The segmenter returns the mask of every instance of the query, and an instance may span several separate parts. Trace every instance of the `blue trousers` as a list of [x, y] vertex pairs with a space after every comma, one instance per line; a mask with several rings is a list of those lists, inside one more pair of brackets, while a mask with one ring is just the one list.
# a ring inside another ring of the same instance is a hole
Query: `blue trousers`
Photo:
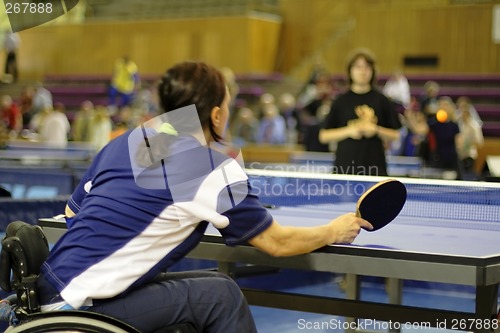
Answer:
[[193, 324], [198, 332], [211, 333], [257, 333], [254, 321], [245, 298], [237, 284], [227, 276], [217, 272], [199, 271], [192, 272], [163, 273], [153, 282], [124, 296], [104, 301], [100, 304], [95, 305], [87, 310], [111, 316], [126, 322], [144, 333], [152, 332], [177, 323], [189, 322]]
[[118, 106], [119, 107], [127, 106], [131, 105], [134, 97], [134, 93], [127, 94], [119, 91], [113, 86], [111, 85], [108, 92], [109, 102], [110, 105], [116, 105], [116, 101], [118, 97], [120, 100]]

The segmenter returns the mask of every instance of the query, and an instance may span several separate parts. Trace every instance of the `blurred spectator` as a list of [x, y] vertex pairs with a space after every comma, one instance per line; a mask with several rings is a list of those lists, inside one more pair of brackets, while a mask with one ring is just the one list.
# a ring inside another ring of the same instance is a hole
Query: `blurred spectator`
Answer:
[[426, 115], [428, 119], [432, 119], [435, 115], [438, 110], [438, 101], [440, 89], [440, 85], [434, 81], [427, 81], [424, 85], [424, 91], [422, 96], [420, 102], [421, 111]]
[[92, 102], [88, 100], [81, 103], [80, 109], [77, 113], [73, 122], [72, 131], [72, 137], [74, 141], [91, 142], [91, 135], [92, 127], [94, 119], [94, 106]]
[[264, 111], [267, 106], [270, 105], [275, 105], [275, 98], [273, 94], [269, 93], [265, 93], [260, 96], [259, 101], [255, 115], [258, 119], [261, 119], [264, 115], [265, 111]]
[[111, 134], [111, 140], [121, 135], [130, 129], [134, 127], [134, 121], [132, 109], [128, 106], [123, 106], [118, 112], [116, 116], [114, 121], [114, 125]]
[[319, 132], [323, 121], [330, 111], [334, 96], [330, 75], [325, 72], [318, 74], [313, 88], [310, 88], [309, 102], [299, 109], [299, 143], [304, 144], [306, 150], [309, 151], [328, 152], [330, 149], [329, 144], [321, 143], [319, 140]]
[[395, 105], [397, 113], [403, 113], [405, 109], [409, 107], [411, 96], [410, 87], [409, 83], [407, 79], [401, 71], [397, 70], [389, 77], [384, 86], [382, 91]]
[[331, 80], [331, 76], [328, 72], [324, 71], [317, 71], [314, 75], [303, 90], [299, 95], [297, 99], [297, 107], [302, 108], [310, 103], [314, 100], [321, 98], [325, 93], [329, 94], [333, 92], [333, 88]]
[[23, 127], [24, 128], [28, 128], [31, 121], [31, 119], [34, 113], [33, 106], [33, 99], [35, 94], [35, 90], [34, 87], [30, 86], [26, 86], [23, 90], [20, 97], [19, 102], [20, 110], [22, 115]]
[[220, 69], [220, 70], [224, 77], [231, 97], [231, 111], [234, 107], [239, 93], [239, 86], [236, 80], [236, 77], [232, 69], [228, 67], [224, 67]]
[[128, 106], [124, 106], [119, 109], [115, 122], [117, 124], [121, 124], [125, 126], [129, 129], [130, 129], [136, 126], [133, 109]]
[[316, 84], [320, 79], [326, 75], [329, 76], [324, 63], [324, 59], [318, 56], [314, 60], [312, 67], [311, 72], [308, 79], [305, 84], [299, 92], [297, 96], [297, 107], [300, 108], [309, 103], [313, 99], [315, 98], [316, 94]]
[[[460, 146], [461, 139], [459, 126], [456, 121], [456, 108], [451, 98], [444, 96], [439, 98], [438, 103], [438, 107], [439, 113], [437, 113], [429, 121], [429, 138], [430, 160], [431, 166], [442, 169], [455, 171], [457, 180], [462, 178], [462, 170], [458, 155], [457, 147]], [[446, 115], [440, 116], [443, 110]]]
[[[420, 96], [420, 110], [425, 116], [429, 124], [435, 120], [435, 116], [439, 108], [438, 102], [440, 89], [440, 85], [436, 81], [428, 80], [424, 85], [424, 90], [422, 96]], [[430, 162], [434, 158], [430, 155], [433, 154], [430, 150], [432, 144], [429, 140], [429, 136], [426, 136], [420, 146], [419, 154], [421, 158], [425, 161]]]
[[470, 120], [476, 122], [479, 127], [482, 127], [483, 123], [476, 109], [473, 105], [469, 97], [465, 96], [460, 96], [457, 100], [456, 105], [457, 103], [457, 118], [459, 122], [463, 114], [467, 112], [470, 116]]
[[56, 102], [54, 105], [54, 110], [57, 111], [58, 111], [65, 114], [66, 112], [66, 108], [64, 104], [60, 102]]
[[258, 129], [259, 129], [259, 123], [255, 116], [253, 112], [250, 108], [242, 108], [238, 110], [237, 115], [233, 123], [231, 132], [233, 140], [236, 144], [242, 145], [246, 143], [251, 143], [256, 141]]
[[282, 116], [285, 120], [287, 136], [287, 143], [294, 145], [298, 143], [298, 114], [296, 106], [296, 102], [295, 98], [291, 93], [285, 92], [280, 95], [278, 99], [278, 107]]
[[484, 139], [481, 127], [477, 121], [473, 118], [469, 109], [464, 109], [459, 120], [460, 138], [458, 145], [458, 153], [464, 174], [469, 176], [474, 174], [474, 165], [478, 155], [478, 148], [484, 143]]
[[17, 54], [21, 41], [21, 40], [18, 34], [8, 30], [5, 34], [3, 48], [5, 52], [6, 56], [5, 67], [5, 73], [8, 77], [6, 79], [7, 82], [16, 82], [18, 78]]
[[260, 122], [258, 131], [257, 136], [257, 142], [265, 144], [284, 144], [286, 141], [286, 127], [284, 118], [280, 115], [278, 107], [274, 104], [266, 104], [263, 108], [263, 116]]
[[9, 131], [8, 131], [3, 123], [4, 122], [0, 122], [0, 149], [4, 149], [9, 141], [10, 140], [9, 135]]
[[153, 86], [143, 86], [137, 93], [131, 106], [138, 111], [136, 112], [141, 115], [145, 122], [146, 121], [158, 115], [159, 108], [158, 103], [156, 96], [154, 92]]
[[403, 126], [401, 134], [401, 146], [399, 151], [399, 155], [406, 156], [419, 156], [422, 142], [424, 142], [429, 129], [428, 128], [427, 119], [423, 113], [421, 112], [417, 101], [415, 97], [412, 97], [409, 107], [405, 110], [401, 120]]
[[59, 111], [52, 108], [47, 108], [36, 114], [32, 120], [32, 127], [38, 134], [38, 140], [51, 147], [58, 148], [63, 148], [67, 147], [68, 139], [68, 135], [70, 132], [70, 124], [66, 115], [64, 112], [64, 107], [59, 106]]
[[[109, 105], [121, 107], [131, 105], [133, 100], [135, 91], [139, 87], [140, 81], [137, 66], [127, 55], [116, 60], [109, 90]], [[121, 101], [117, 104], [117, 98]]]
[[53, 108], [53, 104], [52, 95], [50, 91], [45, 88], [41, 82], [40, 82], [35, 85], [35, 90], [32, 101], [32, 116], [39, 112], [44, 110]]
[[97, 151], [101, 150], [110, 140], [112, 128], [112, 121], [109, 115], [108, 109], [103, 106], [97, 106], [95, 109], [94, 116], [92, 121], [91, 130], [91, 138], [90, 142], [94, 145]]
[[22, 116], [20, 111], [16, 104], [13, 100], [9, 95], [3, 95], [0, 99], [0, 120], [4, 125], [6, 129], [11, 137], [17, 137], [22, 129]]
[[321, 108], [319, 107], [324, 106], [329, 106], [334, 98], [334, 92], [329, 73], [322, 73], [317, 75], [318, 76], [313, 88], [311, 88], [310, 92], [311, 94], [306, 104], [299, 104], [298, 107], [302, 110], [306, 111], [306, 113], [301, 113], [300, 118], [305, 124], [310, 123], [314, 123], [318, 121], [322, 121], [326, 116], [329, 112], [329, 107]]

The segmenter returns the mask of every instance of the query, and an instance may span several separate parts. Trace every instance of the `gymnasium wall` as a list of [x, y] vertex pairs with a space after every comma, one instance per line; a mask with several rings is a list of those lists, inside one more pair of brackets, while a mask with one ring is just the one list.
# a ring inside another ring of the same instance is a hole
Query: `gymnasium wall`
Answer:
[[[114, 59], [124, 54], [130, 55], [138, 64], [142, 73], [157, 74], [173, 63], [185, 59], [202, 59], [219, 66], [228, 66], [238, 73], [267, 73], [278, 71], [303, 80], [307, 76], [315, 59], [321, 58], [332, 73], [343, 73], [348, 52], [359, 46], [371, 48], [377, 56], [379, 73], [390, 73], [398, 66], [407, 73], [500, 73], [500, 45], [492, 42], [492, 9], [497, 0], [484, 4], [461, 4], [474, 1], [450, 0], [281, 0], [282, 17], [252, 14], [247, 16], [147, 21], [134, 21], [40, 26], [20, 33], [23, 43], [20, 55], [20, 64], [24, 78], [41, 78], [45, 73], [56, 74], [82, 73], [103, 74], [110, 73]], [[403, 67], [404, 56], [437, 56], [438, 66], [417, 66]]]
[[261, 72], [265, 73], [273, 71], [281, 26], [280, 18], [272, 17], [248, 16], [244, 17], [228, 17], [130, 22], [108, 22], [42, 26], [19, 32], [23, 43], [19, 54], [21, 74], [24, 79], [42, 79], [44, 74], [111, 74], [115, 59], [123, 55], [128, 55], [138, 64], [141, 74], [156, 74], [161, 73], [172, 64], [186, 59], [207, 61], [217, 66], [228, 66], [236, 72]]
[[[283, 0], [283, 21], [285, 22], [279, 59], [279, 70], [286, 72], [290, 72], [303, 77], [316, 57], [322, 59], [331, 73], [345, 72], [345, 60], [349, 51], [358, 47], [368, 47], [377, 55], [379, 72], [389, 73], [399, 66], [406, 73], [500, 73], [500, 44], [495, 44], [492, 39], [492, 10], [495, 3], [500, 5], [500, 1], [494, 0], [487, 4], [462, 4], [475, 2], [464, 0], [367, 0], [343, 1], [317, 0], [306, 1], [298, 0]], [[403, 67], [404, 56], [434, 56], [438, 57], [438, 66]]]

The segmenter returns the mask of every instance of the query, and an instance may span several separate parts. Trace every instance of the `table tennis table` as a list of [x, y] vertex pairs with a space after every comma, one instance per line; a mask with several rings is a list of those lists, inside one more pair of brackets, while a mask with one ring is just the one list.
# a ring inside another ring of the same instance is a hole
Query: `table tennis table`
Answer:
[[[325, 164], [332, 165], [335, 160], [335, 154], [330, 152], [296, 151], [290, 155], [289, 162], [294, 163], [300, 163]], [[386, 158], [388, 165], [391, 165], [395, 167], [404, 167], [409, 169], [418, 168], [422, 165], [422, 161], [419, 157], [415, 156], [408, 156], [388, 155]]]
[[89, 163], [92, 159], [95, 153], [94, 151], [84, 150], [47, 149], [42, 149], [36, 148], [34, 149], [14, 149], [0, 150], [0, 161], [1, 165], [41, 165], [45, 166], [50, 165], [66, 166], [79, 163]]
[[30, 198], [53, 197], [59, 195], [64, 195], [72, 193], [82, 174], [87, 169], [96, 153], [96, 149], [90, 143], [80, 142], [71, 142], [64, 148], [54, 147], [41, 142], [35, 142], [23, 140], [14, 140], [7, 143], [5, 149], [0, 150], [0, 184], [12, 193], [13, 198]]
[[[229, 273], [239, 264], [339, 273], [347, 275], [348, 287], [345, 298], [337, 298], [298, 294], [279, 291], [242, 288], [249, 303], [255, 305], [349, 317], [353, 321], [358, 318], [404, 323], [425, 323], [429, 326], [478, 332], [490, 332], [487, 322], [491, 324], [497, 313], [498, 286], [500, 282], [500, 185], [493, 183], [427, 180], [399, 178], [408, 188], [408, 201], [402, 212], [391, 224], [376, 232], [362, 231], [352, 245], [330, 245], [308, 254], [290, 257], [274, 258], [250, 246], [227, 247], [218, 231], [210, 226], [201, 243], [189, 254], [188, 258], [216, 260], [220, 271]], [[332, 175], [315, 175], [308, 173], [286, 173], [269, 170], [248, 170], [250, 184], [259, 188], [262, 201], [275, 205], [271, 212], [275, 219], [284, 225], [307, 226], [323, 224], [340, 214], [355, 210], [355, 203], [362, 191], [383, 178], [375, 177]], [[475, 287], [475, 309], [471, 312], [466, 312], [436, 308], [424, 308], [401, 304], [402, 280], [411, 280], [446, 283]], [[362, 276], [382, 277], [387, 279], [389, 302], [385, 303], [362, 301], [360, 283]], [[64, 220], [48, 218], [39, 221], [50, 240], [54, 241], [65, 232]], [[291, 195], [270, 191], [277, 183], [284, 188], [291, 183], [289, 189], [300, 195]], [[353, 193], [340, 193], [338, 189], [348, 190], [351, 181]], [[303, 187], [305, 183], [308, 191], [296, 192]], [[270, 192], [264, 192], [267, 185]]]
[[6, 149], [13, 150], [21, 150], [26, 149], [24, 150], [43, 149], [54, 150], [79, 151], [87, 151], [95, 153], [95, 147], [92, 143], [88, 142], [76, 141], [71, 141], [67, 143], [66, 147], [62, 148], [55, 148], [49, 144], [42, 142], [38, 141], [22, 140], [9, 140], [6, 145]]
[[[286, 171], [301, 172], [324, 173], [328, 174], [333, 172], [334, 168], [335, 155], [332, 153], [303, 151], [298, 151], [291, 154], [288, 163], [279, 163], [261, 162], [255, 161], [246, 163], [246, 167], [250, 169], [257, 169]], [[456, 179], [457, 175], [454, 171], [430, 167], [426, 165], [422, 159], [416, 156], [405, 156], [389, 155], [386, 157], [387, 165], [387, 171], [390, 177], [407, 177], [437, 179]]]

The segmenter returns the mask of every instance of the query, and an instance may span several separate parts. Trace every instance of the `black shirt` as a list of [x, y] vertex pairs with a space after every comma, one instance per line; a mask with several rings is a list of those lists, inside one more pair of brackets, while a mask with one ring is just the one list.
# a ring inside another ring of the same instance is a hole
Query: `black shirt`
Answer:
[[458, 124], [454, 122], [449, 121], [442, 123], [435, 120], [430, 123], [429, 127], [432, 135], [435, 139], [435, 148], [434, 152], [436, 153], [435, 162], [443, 163], [443, 166], [454, 166], [458, 159], [457, 148], [456, 150], [455, 140], [456, 136], [460, 133]]
[[[367, 93], [359, 94], [349, 91], [337, 97], [333, 104], [330, 112], [326, 118], [323, 127], [327, 129], [346, 127], [351, 120], [359, 119], [354, 110], [359, 106], [366, 105], [373, 109], [377, 125], [382, 127], [394, 129], [399, 129], [401, 126], [398, 115], [389, 99], [376, 90], [372, 90]], [[385, 148], [381, 139], [376, 135], [369, 138], [364, 137], [358, 140], [349, 138], [338, 142], [335, 161], [334, 173], [364, 175], [387, 175], [387, 169], [385, 157]]]

